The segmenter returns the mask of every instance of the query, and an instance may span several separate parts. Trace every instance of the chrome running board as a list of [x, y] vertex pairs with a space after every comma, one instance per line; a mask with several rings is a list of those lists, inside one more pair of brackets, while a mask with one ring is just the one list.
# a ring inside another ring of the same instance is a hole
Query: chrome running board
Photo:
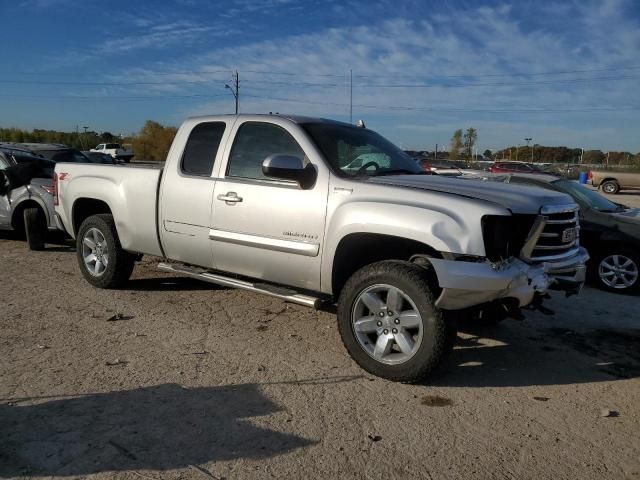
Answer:
[[253, 283], [195, 268], [183, 265], [175, 265], [162, 262], [157, 266], [160, 270], [164, 271], [188, 276], [188, 277], [219, 285], [246, 290], [263, 294], [282, 299], [287, 302], [293, 303], [318, 309], [322, 303], [321, 298], [301, 294], [288, 288], [264, 283]]

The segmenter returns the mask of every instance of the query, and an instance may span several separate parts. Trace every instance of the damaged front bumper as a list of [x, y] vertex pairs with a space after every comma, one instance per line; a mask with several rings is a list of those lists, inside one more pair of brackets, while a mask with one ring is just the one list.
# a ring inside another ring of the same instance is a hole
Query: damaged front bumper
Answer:
[[550, 290], [560, 290], [568, 293], [578, 293], [585, 281], [586, 271], [586, 262], [590, 257], [584, 248], [580, 248], [576, 256], [559, 261], [530, 264], [514, 258], [499, 264], [494, 264], [488, 261], [482, 262], [471, 262], [430, 258], [429, 260], [435, 271], [442, 291], [436, 302], [437, 307], [447, 310], [457, 310], [501, 299], [516, 299], [520, 308], [529, 305], [537, 294], [543, 294]]

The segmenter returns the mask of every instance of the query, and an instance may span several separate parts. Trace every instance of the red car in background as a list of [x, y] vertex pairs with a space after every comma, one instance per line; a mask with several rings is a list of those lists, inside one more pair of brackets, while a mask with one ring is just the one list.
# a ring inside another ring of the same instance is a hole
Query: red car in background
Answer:
[[533, 173], [531, 174], [540, 173], [545, 173], [536, 166], [532, 164], [523, 162], [509, 161], [505, 161], [503, 162], [497, 161], [489, 168], [489, 172], [494, 173]]

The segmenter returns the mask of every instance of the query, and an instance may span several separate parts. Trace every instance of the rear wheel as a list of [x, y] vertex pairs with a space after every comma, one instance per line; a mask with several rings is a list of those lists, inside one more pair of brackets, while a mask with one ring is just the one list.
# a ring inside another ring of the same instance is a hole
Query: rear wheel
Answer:
[[47, 231], [47, 224], [44, 212], [38, 207], [28, 207], [23, 211], [24, 225], [27, 243], [30, 250], [43, 250], [45, 246], [45, 242]]
[[112, 215], [108, 214], [102, 214], [89, 217], [83, 222], [78, 232], [76, 240], [78, 262], [83, 275], [88, 282], [97, 287], [106, 289], [121, 287], [129, 278], [133, 270], [136, 256], [122, 249]]
[[608, 194], [616, 194], [618, 193], [620, 189], [619, 185], [616, 181], [612, 180], [609, 180], [602, 183], [601, 187], [604, 192]]
[[351, 356], [363, 369], [375, 375], [395, 381], [415, 382], [424, 378], [441, 363], [452, 348], [455, 335], [455, 325], [445, 320], [440, 310], [435, 306], [425, 269], [408, 262], [396, 261], [382, 261], [362, 268], [348, 280], [341, 293], [338, 305], [338, 325], [344, 345]]
[[597, 275], [595, 279], [599, 287], [605, 290], [621, 293], [630, 293], [640, 291], [640, 255], [633, 250], [623, 246], [618, 247], [614, 246], [599, 254], [594, 258], [593, 265], [594, 274]]

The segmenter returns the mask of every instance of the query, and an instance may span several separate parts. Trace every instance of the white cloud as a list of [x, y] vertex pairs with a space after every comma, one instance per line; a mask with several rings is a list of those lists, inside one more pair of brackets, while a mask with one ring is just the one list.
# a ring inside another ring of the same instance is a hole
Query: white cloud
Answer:
[[[204, 74], [203, 69], [214, 72], [240, 70], [242, 111], [294, 112], [348, 119], [348, 71], [354, 69], [354, 117], [372, 118], [373, 123], [402, 143], [417, 148], [448, 141], [453, 129], [472, 125], [479, 129], [481, 145], [496, 147], [531, 135], [538, 143], [583, 144], [587, 147], [640, 149], [637, 128], [640, 112], [506, 112], [522, 106], [553, 109], [640, 105], [636, 84], [640, 70], [623, 69], [640, 65], [640, 31], [637, 20], [625, 14], [630, 0], [584, 1], [544, 3], [536, 7], [537, 24], [522, 16], [521, 8], [506, 4], [444, 11], [419, 19], [400, 16], [359, 26], [331, 28], [300, 35], [274, 36], [270, 39], [220, 48], [213, 46], [211, 53], [170, 58], [162, 64], [129, 72], [128, 80], [164, 80], [164, 85], [143, 87], [147, 91], [185, 93], [206, 91], [212, 94], [225, 94], [224, 84], [230, 80], [228, 73]], [[130, 19], [139, 32], [103, 42], [98, 50], [115, 54], [170, 45], [187, 45], [230, 34], [236, 28], [231, 20], [252, 12], [275, 11], [295, 5], [291, 0], [235, 0], [226, 11], [227, 19], [215, 19], [207, 24], [178, 18], [170, 22], [151, 16]], [[224, 98], [183, 108], [181, 115], [229, 110], [232, 103], [230, 93], [228, 103]], [[428, 88], [373, 88], [367, 84], [405, 84], [428, 83]], [[594, 77], [635, 77], [621, 80], [582, 81]], [[550, 71], [575, 73], [519, 76], [515, 73], [539, 74]], [[346, 2], [334, 6], [349, 12], [355, 5]], [[393, 110], [399, 106], [424, 108], [420, 110]], [[610, 66], [614, 69], [600, 72], [582, 72]], [[164, 72], [162, 77], [154, 76], [154, 69]]]

